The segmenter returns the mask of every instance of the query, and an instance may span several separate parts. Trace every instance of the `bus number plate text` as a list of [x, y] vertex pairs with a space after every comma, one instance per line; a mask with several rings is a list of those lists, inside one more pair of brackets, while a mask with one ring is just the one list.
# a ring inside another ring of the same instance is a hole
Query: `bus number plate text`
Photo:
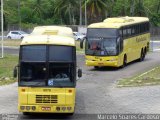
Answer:
[[51, 107], [41, 107], [41, 110], [44, 111], [51, 111]]

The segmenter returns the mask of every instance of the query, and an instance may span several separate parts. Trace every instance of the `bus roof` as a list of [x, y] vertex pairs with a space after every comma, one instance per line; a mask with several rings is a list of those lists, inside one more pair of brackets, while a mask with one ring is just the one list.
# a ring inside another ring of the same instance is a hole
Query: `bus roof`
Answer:
[[24, 37], [22, 43], [21, 41], [21, 45], [25, 45], [38, 44], [51, 44], [60, 45], [75, 46], [75, 41], [73, 37], [73, 33], [71, 28], [67, 27], [57, 26], [37, 26], [39, 27], [35, 27], [32, 33], [28, 36]]
[[38, 45], [43, 44], [58, 45], [74, 46], [75, 46], [75, 42], [74, 38], [65, 36], [51, 35], [30, 35], [25, 37], [24, 37], [21, 43], [21, 45], [36, 45], [34, 44]]
[[129, 25], [138, 23], [147, 22], [150, 20], [146, 17], [131, 17], [125, 16], [127, 17], [122, 17], [108, 18], [103, 21], [104, 22], [94, 23], [88, 26], [88, 28], [118, 28]]
[[39, 27], [35, 27], [31, 34], [32, 35], [55, 35], [64, 36], [73, 37], [73, 33], [71, 28], [62, 26], [37, 26]]

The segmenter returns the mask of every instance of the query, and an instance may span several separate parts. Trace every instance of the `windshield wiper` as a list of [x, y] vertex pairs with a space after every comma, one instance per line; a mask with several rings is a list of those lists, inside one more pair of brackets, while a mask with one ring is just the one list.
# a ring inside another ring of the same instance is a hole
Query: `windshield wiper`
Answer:
[[106, 49], [104, 50], [107, 54], [105, 55], [109, 55], [109, 53]]

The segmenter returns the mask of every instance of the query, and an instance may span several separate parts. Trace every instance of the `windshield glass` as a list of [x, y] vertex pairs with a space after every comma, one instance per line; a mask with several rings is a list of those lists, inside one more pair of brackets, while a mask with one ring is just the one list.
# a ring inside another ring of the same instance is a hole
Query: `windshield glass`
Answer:
[[20, 85], [33, 86], [45, 86], [45, 82], [47, 70], [45, 63], [21, 63], [20, 81]]
[[87, 38], [91, 38], [89, 37], [95, 38], [99, 37], [104, 38], [110, 38], [111, 36], [111, 38], [119, 36], [118, 35], [118, 29], [108, 28], [88, 28], [87, 31]]
[[74, 60], [73, 53], [73, 47], [69, 46], [49, 46], [49, 61], [63, 61], [64, 63], [64, 61], [68, 62], [72, 62]]
[[73, 53], [74, 47], [68, 46], [50, 46], [42, 45], [40, 46], [34, 45], [30, 46], [23, 46], [21, 47], [20, 72], [20, 85], [25, 86], [44, 86], [57, 87], [61, 87], [74, 86], [74, 82], [75, 82], [74, 78], [75, 74], [74, 72], [75, 70], [75, 66], [74, 62], [76, 57], [74, 56], [77, 55]]
[[86, 54], [89, 55], [93, 55], [97, 56], [95, 55], [102, 56], [108, 56], [106, 55], [110, 56], [110, 55], [112, 56], [117, 54], [117, 45], [116, 38], [88, 38], [86, 42]]
[[73, 79], [74, 77], [73, 74], [74, 76], [73, 71], [74, 73], [73, 68], [73, 64], [69, 64], [63, 63], [64, 64], [60, 63], [54, 64], [55, 63], [50, 63], [49, 68], [49, 77], [47, 85], [50, 86], [73, 86], [73, 82], [74, 84]]
[[31, 61], [42, 62], [46, 61], [46, 46], [42, 45], [36, 46], [37, 45], [32, 46], [34, 45], [30, 46], [22, 46], [21, 51], [21, 60], [24, 61], [28, 62]]

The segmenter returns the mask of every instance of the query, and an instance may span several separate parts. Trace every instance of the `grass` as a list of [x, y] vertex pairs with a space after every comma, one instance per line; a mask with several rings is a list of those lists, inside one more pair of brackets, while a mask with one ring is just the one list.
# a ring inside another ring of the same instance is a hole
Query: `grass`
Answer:
[[6, 39], [8, 40], [4, 40], [4, 46], [13, 46], [17, 47], [21, 45], [20, 44], [22, 40], [10, 40]]
[[16, 82], [16, 79], [13, 78], [13, 68], [17, 65], [18, 61], [18, 56], [9, 55], [5, 55], [5, 57], [4, 58], [0, 58], [0, 85], [4, 85], [9, 84]]
[[160, 66], [159, 66], [157, 67], [156, 67], [144, 73], [128, 78], [120, 80], [118, 82], [117, 86], [120, 87], [133, 87], [131, 86], [135, 87], [140, 86], [157, 85], [160, 85]]
[[[10, 40], [6, 39], [8, 40], [4, 40], [4, 46], [6, 46], [19, 47], [20, 46], [21, 40]], [[76, 51], [79, 52], [83, 52], [83, 49], [80, 48], [80, 41], [76, 41]]]

